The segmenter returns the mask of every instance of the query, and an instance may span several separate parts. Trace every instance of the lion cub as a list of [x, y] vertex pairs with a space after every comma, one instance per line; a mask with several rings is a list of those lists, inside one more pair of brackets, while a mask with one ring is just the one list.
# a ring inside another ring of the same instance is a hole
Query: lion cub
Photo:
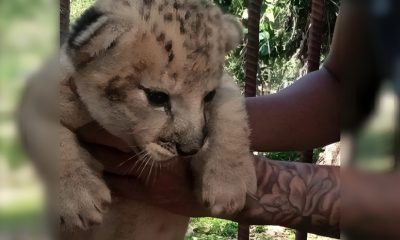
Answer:
[[[94, 119], [109, 132], [134, 146], [140, 157], [145, 156], [147, 161], [161, 165], [172, 158], [182, 157], [191, 163], [195, 181], [195, 191], [200, 201], [210, 208], [212, 214], [232, 214], [242, 209], [245, 203], [246, 193], [254, 193], [256, 188], [255, 172], [249, 149], [249, 130], [243, 97], [231, 77], [223, 70], [224, 56], [242, 40], [241, 26], [234, 17], [222, 13], [219, 8], [206, 1], [192, 0], [99, 0], [80, 17], [60, 52], [60, 76], [47, 78], [45, 72], [30, 81], [31, 86], [51, 81], [59, 83], [60, 157], [58, 201], [61, 235], [64, 239], [183, 239], [189, 218], [176, 215], [140, 202], [114, 197], [112, 202], [110, 192], [101, 177], [101, 167], [96, 167], [96, 162], [86, 150], [79, 145], [73, 131]], [[28, 144], [37, 136], [24, 133], [27, 124], [23, 114], [36, 108], [32, 96], [41, 94], [40, 87], [34, 87], [38, 92], [27, 91], [22, 105], [21, 126]], [[103, 212], [103, 205], [111, 204], [107, 212]]]

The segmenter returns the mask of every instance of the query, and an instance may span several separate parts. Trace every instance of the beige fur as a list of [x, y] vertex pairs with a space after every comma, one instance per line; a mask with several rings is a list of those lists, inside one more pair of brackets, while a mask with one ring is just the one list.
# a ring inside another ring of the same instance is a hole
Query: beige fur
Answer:
[[[230, 76], [223, 71], [224, 56], [240, 42], [242, 36], [240, 24], [231, 16], [223, 15], [219, 9], [208, 2], [193, 0], [99, 0], [92, 9], [101, 14], [96, 17], [90, 16], [84, 29], [76, 28], [69, 41], [62, 47], [60, 55], [60, 75], [43, 74], [36, 78], [29, 84], [37, 89], [51, 82], [59, 85], [59, 117], [62, 124], [58, 128], [60, 143], [59, 153], [61, 158], [58, 177], [59, 189], [57, 193], [58, 211], [61, 221], [61, 238], [69, 239], [183, 239], [187, 227], [188, 219], [142, 203], [112, 196], [101, 178], [101, 167], [77, 141], [73, 132], [77, 128], [95, 119], [107, 130], [125, 141], [140, 153], [139, 157], [153, 167], [184, 153], [199, 153], [186, 157], [191, 163], [195, 181], [195, 192], [201, 201], [215, 214], [233, 214], [244, 207], [246, 193], [255, 193], [256, 181], [249, 149], [249, 131], [243, 98]], [[22, 107], [21, 129], [29, 148], [38, 149], [38, 144], [32, 145], [40, 135], [29, 130], [32, 123], [27, 123], [27, 117], [37, 116], [35, 123], [43, 122], [43, 117], [35, 111], [34, 101], [28, 101], [26, 96]], [[156, 91], [167, 94], [170, 101], [161, 105], [152, 104], [149, 96]], [[39, 91], [28, 90], [25, 96], [45, 95]], [[208, 103], [203, 99], [216, 89], [215, 97]], [[70, 89], [71, 82], [76, 86], [77, 94]], [[40, 154], [33, 154], [33, 158], [41, 158]], [[39, 165], [47, 164], [40, 160]]]

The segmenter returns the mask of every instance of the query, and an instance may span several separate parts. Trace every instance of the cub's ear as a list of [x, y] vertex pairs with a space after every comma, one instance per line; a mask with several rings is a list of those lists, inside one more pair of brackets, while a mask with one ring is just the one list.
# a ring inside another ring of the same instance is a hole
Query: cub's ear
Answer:
[[78, 49], [89, 43], [90, 39], [95, 35], [99, 33], [97, 32], [106, 25], [107, 20], [107, 16], [102, 12], [94, 7], [90, 7], [81, 15], [73, 26], [68, 40], [68, 47], [74, 49]]
[[74, 66], [83, 66], [99, 54], [115, 46], [117, 38], [126, 30], [114, 20], [113, 20], [110, 15], [96, 8], [96, 6], [92, 6], [91, 8], [87, 9], [75, 23], [72, 29], [65, 47], [66, 51]]
[[241, 23], [234, 16], [225, 14], [227, 15], [222, 15], [222, 31], [225, 36], [225, 51], [228, 52], [232, 50], [237, 47], [240, 42], [241, 44], [241, 42], [243, 38], [243, 28]]

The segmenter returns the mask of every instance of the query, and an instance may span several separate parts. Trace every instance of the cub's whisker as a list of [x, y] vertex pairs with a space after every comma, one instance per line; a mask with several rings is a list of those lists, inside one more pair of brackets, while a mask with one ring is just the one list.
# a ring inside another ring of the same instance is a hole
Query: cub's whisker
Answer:
[[130, 157], [122, 162], [117, 166], [118, 168], [123, 166], [123, 165], [127, 163], [134, 158], [140, 155], [145, 151], [143, 150], [139, 152]]
[[138, 176], [138, 178], [140, 178], [144, 171], [147, 165], [151, 158], [151, 156], [148, 156], [144, 162], [145, 163], [141, 165], [141, 170]]
[[148, 184], [148, 183], [151, 178], [152, 172], [154, 166], [154, 162], [156, 161], [151, 160], [149, 173], [148, 174], [146, 178], [146, 184]]
[[147, 153], [144, 151], [142, 151], [139, 155], [139, 159], [135, 162], [127, 172], [127, 174], [131, 174], [135, 169], [137, 165], [143, 161], [145, 156], [146, 156]]

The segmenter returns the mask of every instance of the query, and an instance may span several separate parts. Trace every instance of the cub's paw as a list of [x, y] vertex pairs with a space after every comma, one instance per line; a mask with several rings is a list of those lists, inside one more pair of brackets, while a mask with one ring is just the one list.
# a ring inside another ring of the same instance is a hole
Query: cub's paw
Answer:
[[212, 215], [231, 215], [243, 209], [245, 204], [246, 196], [247, 191], [245, 182], [241, 179], [240, 175], [236, 175], [232, 173], [225, 172], [220, 174], [217, 174], [213, 172], [213, 174], [207, 174], [203, 180], [203, 185], [201, 186], [200, 197], [201, 201], [204, 205], [206, 207], [210, 209]]
[[58, 200], [60, 223], [60, 229], [63, 231], [68, 231], [76, 229], [87, 230], [92, 226], [100, 224], [103, 219], [103, 215], [111, 201], [111, 195], [109, 189], [101, 179], [93, 174], [90, 170], [81, 168], [72, 173], [64, 174], [60, 177], [60, 182]]

